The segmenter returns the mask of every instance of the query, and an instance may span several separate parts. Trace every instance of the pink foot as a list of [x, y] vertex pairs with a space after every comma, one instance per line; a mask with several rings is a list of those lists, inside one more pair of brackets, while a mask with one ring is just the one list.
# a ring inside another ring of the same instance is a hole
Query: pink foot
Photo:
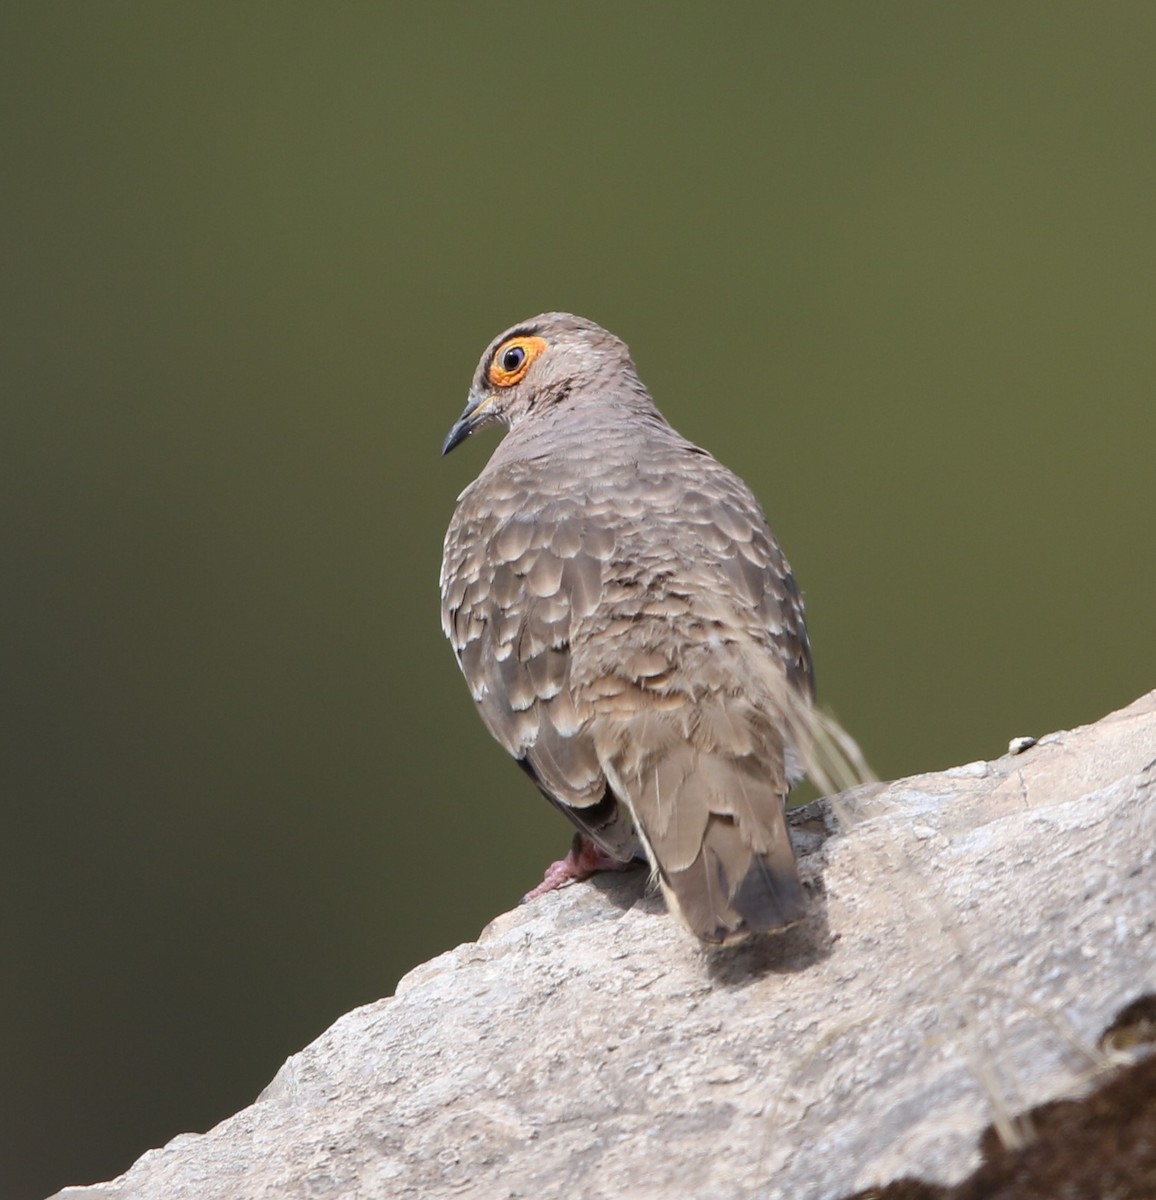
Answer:
[[581, 834], [577, 834], [570, 850], [564, 859], [552, 863], [546, 870], [542, 882], [525, 895], [521, 902], [526, 903], [572, 882], [582, 881], [601, 871], [630, 869], [634, 864], [633, 860], [623, 863], [605, 852], [589, 839]]

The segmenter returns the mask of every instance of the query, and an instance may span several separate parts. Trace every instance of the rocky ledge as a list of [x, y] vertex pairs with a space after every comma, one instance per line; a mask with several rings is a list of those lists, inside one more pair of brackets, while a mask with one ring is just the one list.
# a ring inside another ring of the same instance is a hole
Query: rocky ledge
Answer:
[[811, 919], [779, 936], [732, 950], [704, 952], [665, 912], [640, 871], [572, 886], [494, 920], [480, 937], [411, 971], [391, 997], [351, 1012], [285, 1064], [254, 1104], [203, 1135], [181, 1135], [112, 1182], [62, 1190], [58, 1200], [190, 1200], [280, 1198], [650, 1197], [836, 1197], [908, 1174], [951, 1184], [976, 1168], [978, 1135], [991, 1122], [1007, 1140], [1030, 1136], [1013, 1115], [1046, 1101], [1087, 1091], [1112, 1065], [1097, 1039], [1120, 1009], [1156, 984], [1156, 701], [1156, 691], [1095, 724], [1047, 736], [1020, 752], [817, 802], [791, 815], [813, 902]]

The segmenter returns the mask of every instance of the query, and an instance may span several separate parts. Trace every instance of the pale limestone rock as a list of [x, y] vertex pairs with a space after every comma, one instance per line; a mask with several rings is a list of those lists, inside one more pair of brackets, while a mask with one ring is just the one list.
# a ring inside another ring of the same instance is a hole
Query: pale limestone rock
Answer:
[[1012, 1112], [1080, 1088], [1102, 1064], [1095, 1040], [1121, 1005], [1156, 984], [1156, 701], [1156, 691], [1094, 725], [1048, 736], [1019, 755], [903, 780], [836, 805], [851, 821], [843, 833], [822, 801], [793, 817], [805, 875], [816, 889], [809, 923], [737, 951], [703, 951], [643, 888], [642, 873], [576, 885], [496, 919], [480, 937], [410, 972], [392, 997], [353, 1011], [286, 1064], [255, 1104], [203, 1135], [181, 1135], [111, 1183], [64, 1189], [59, 1200], [202, 1200], [247, 1198], [613, 1197], [664, 1200], [674, 1197], [826, 1198], [907, 1173], [954, 1182], [976, 1165], [975, 1137], [998, 1109]]

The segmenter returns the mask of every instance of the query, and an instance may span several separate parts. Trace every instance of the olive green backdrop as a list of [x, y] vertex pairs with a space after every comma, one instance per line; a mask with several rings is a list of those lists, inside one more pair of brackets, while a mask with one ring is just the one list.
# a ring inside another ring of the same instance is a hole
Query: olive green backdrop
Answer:
[[494, 444], [479, 437], [443, 463], [436, 454], [487, 340], [511, 322], [551, 307], [593, 316], [624, 337], [667, 416], [746, 477], [762, 500], [806, 590], [822, 692], [886, 777], [1002, 754], [1009, 737], [1090, 721], [1153, 686], [1156, 245], [1156, 9], [1150, 4], [807, 3], [519, 5], [8, 3], [0, 20], [0, 705], [0, 952], [0, 1196], [20, 1200], [113, 1174], [180, 1131], [204, 1129], [255, 1097], [282, 1061], [350, 1007], [387, 995], [406, 968], [476, 933], [534, 882], [570, 833], [483, 732], [438, 629], [439, 542], [458, 494]]

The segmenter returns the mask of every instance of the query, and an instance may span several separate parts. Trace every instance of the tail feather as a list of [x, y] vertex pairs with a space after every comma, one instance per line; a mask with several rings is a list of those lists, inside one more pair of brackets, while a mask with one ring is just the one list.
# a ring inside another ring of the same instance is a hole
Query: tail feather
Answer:
[[659, 854], [659, 875], [668, 903], [702, 941], [714, 944], [733, 942], [752, 935], [782, 929], [806, 916], [806, 898], [784, 824], [782, 842], [766, 854], [755, 853], [732, 817], [711, 815], [698, 856], [688, 868], [676, 871], [663, 871]]
[[724, 943], [785, 927], [806, 914], [806, 901], [784, 817], [785, 775], [772, 757], [707, 751], [684, 741], [653, 749], [636, 769], [621, 771], [622, 763], [603, 760], [603, 767], [616, 793], [628, 802], [637, 829], [669, 903], [690, 930], [707, 943]]

